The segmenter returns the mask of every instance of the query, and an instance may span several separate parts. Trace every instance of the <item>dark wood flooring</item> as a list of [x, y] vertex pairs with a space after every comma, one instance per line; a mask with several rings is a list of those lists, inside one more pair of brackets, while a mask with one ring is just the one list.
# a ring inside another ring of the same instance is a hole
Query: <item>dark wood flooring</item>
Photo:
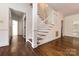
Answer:
[[55, 40], [42, 45], [41, 45], [34, 49], [31, 48], [33, 47], [31, 47], [29, 42], [25, 43], [24, 38], [21, 37], [23, 36], [14, 36], [11, 41], [11, 45], [9, 46], [0, 47], [0, 55], [3, 56], [78, 56], [79, 54], [79, 38], [68, 37], [64, 36], [66, 37], [63, 37], [62, 41], [61, 39], [57, 39]]
[[15, 36], [11, 39], [13, 40], [9, 40], [11, 41], [10, 45], [11, 44], [10, 46], [1, 47], [0, 50], [0, 55], [3, 56], [32, 56], [36, 55], [33, 51], [30, 45], [30, 47], [26, 45], [30, 44], [29, 43], [27, 44], [25, 43], [25, 39], [21, 36]]
[[77, 38], [65, 36], [66, 37], [63, 37], [62, 41], [60, 37], [60, 39], [57, 39], [55, 40], [42, 45], [34, 49], [35, 52], [39, 54], [37, 55], [44, 56], [79, 56], [79, 38]]

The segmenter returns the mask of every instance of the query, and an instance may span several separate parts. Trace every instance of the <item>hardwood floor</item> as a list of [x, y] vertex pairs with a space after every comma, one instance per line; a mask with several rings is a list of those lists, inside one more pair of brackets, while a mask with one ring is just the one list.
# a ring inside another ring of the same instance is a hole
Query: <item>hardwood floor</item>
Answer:
[[11, 41], [11, 45], [9, 46], [1, 47], [0, 50], [0, 55], [3, 56], [32, 56], [36, 55], [33, 51], [31, 47], [28, 47], [26, 43], [24, 42], [24, 38], [21, 36], [14, 36]]
[[31, 47], [29, 42], [25, 43], [24, 40], [25, 39], [21, 37], [23, 36], [15, 36], [12, 38], [11, 45], [9, 46], [0, 47], [0, 55], [3, 56], [75, 56], [79, 55], [79, 38], [67, 37], [63, 37], [62, 41], [61, 39], [57, 39], [55, 40], [42, 45], [41, 45], [38, 47], [34, 49], [31, 48], [33, 47]]
[[61, 39], [57, 39], [48, 43], [42, 45], [34, 49], [35, 52], [39, 54], [37, 55], [46, 56], [78, 56], [79, 54], [79, 38], [67, 37], [68, 36], [64, 37], [63, 37], [62, 41]]

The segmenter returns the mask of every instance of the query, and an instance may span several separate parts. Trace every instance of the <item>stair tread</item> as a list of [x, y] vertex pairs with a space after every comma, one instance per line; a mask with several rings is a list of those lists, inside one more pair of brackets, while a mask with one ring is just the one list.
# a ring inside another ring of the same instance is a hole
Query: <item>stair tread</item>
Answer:
[[40, 44], [40, 42], [37, 42], [37, 44]]
[[48, 31], [39, 31], [36, 33], [48, 33]]
[[41, 36], [47, 36], [44, 34], [37, 34]]
[[39, 32], [36, 34], [41, 34], [46, 35], [48, 33], [43, 32]]
[[50, 29], [40, 29], [37, 31], [48, 31], [52, 29]]
[[37, 35], [39, 36], [36, 37], [44, 38], [44, 36]]
[[37, 40], [43, 40], [43, 38], [37, 37]]
[[42, 29], [38, 28], [38, 31], [47, 31], [51, 30], [51, 28], [49, 29]]

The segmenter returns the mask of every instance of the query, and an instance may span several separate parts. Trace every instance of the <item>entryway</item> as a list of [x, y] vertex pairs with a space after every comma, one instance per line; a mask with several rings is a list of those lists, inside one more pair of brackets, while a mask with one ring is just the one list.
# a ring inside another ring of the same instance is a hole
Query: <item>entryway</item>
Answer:
[[14, 20], [12, 20], [12, 36], [18, 35], [18, 21]]
[[10, 7], [9, 13], [10, 11], [9, 18], [10, 16], [9, 21], [9, 35], [10, 41], [9, 39], [10, 43], [11, 48], [10, 46], [11, 53], [18, 55], [17, 54], [18, 48], [22, 45], [23, 46], [25, 44], [26, 40], [26, 34], [25, 36], [26, 28], [26, 16], [24, 15], [27, 15], [23, 12], [16, 10], [15, 10], [11, 8]]

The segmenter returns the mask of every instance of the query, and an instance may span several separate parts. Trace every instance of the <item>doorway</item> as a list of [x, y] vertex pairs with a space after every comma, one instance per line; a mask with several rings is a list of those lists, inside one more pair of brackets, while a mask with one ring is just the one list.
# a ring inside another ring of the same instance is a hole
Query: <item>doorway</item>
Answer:
[[14, 20], [12, 20], [12, 36], [18, 35], [18, 21]]
[[[26, 31], [25, 32], [26, 29], [25, 28], [26, 26], [24, 19], [25, 21], [25, 17], [23, 16], [27, 15], [23, 12], [16, 10], [15, 10], [11, 8], [10, 7], [9, 16], [9, 34], [10, 40], [9, 41], [11, 46], [13, 47], [17, 47], [19, 42], [22, 43], [20, 42], [25, 42], [26, 41], [26, 37], [24, 36]], [[24, 29], [25, 29], [25, 30], [24, 30]]]

